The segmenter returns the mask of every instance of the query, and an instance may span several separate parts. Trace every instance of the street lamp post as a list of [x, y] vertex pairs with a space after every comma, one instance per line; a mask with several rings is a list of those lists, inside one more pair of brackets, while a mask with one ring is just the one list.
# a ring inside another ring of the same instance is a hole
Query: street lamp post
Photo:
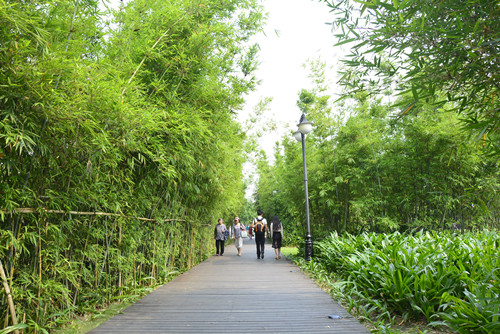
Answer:
[[309, 206], [308, 193], [308, 187], [307, 170], [306, 161], [305, 140], [305, 136], [312, 131], [312, 123], [308, 122], [306, 119], [305, 113], [301, 115], [300, 122], [298, 125], [298, 130], [294, 134], [296, 140], [301, 141], [302, 145], [303, 167], [304, 178], [305, 192], [305, 199], [306, 219], [307, 229], [305, 243], [305, 260], [308, 261], [311, 259], [313, 250], [312, 238], [310, 232]]

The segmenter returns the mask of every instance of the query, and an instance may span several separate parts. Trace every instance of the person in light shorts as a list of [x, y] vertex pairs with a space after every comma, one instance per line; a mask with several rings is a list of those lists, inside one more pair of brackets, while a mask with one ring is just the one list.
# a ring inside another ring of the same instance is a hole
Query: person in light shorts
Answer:
[[242, 231], [245, 231], [245, 227], [240, 223], [239, 217], [235, 217], [234, 222], [234, 224], [232, 228], [232, 236], [234, 240], [234, 243], [238, 253], [236, 254], [241, 257], [242, 248], [243, 244]]

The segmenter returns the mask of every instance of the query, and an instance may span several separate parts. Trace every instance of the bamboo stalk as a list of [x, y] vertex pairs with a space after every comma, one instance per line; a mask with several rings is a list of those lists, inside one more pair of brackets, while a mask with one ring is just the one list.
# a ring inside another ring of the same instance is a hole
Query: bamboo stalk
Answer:
[[[39, 271], [38, 294], [37, 297], [38, 303], [38, 307], [39, 311], [42, 304], [41, 300], [42, 280], [42, 267], [43, 269], [42, 262], [42, 242], [41, 233], [42, 233], [40, 228], [38, 228], [38, 251]], [[38, 317], [40, 317], [40, 314], [38, 314]]]
[[118, 221], [118, 233], [119, 233], [117, 246], [118, 244], [118, 282], [119, 294], [117, 295], [121, 296], [123, 294], [122, 283], [122, 274], [121, 259], [122, 253], [121, 249], [122, 233], [122, 225], [121, 221]]
[[110, 237], [108, 237], [108, 232], [107, 223], [107, 219], [105, 222], [105, 241], [104, 239], [105, 244], [104, 245], [106, 246], [105, 251], [104, 257], [101, 269], [98, 274], [99, 275], [97, 281], [98, 284], [100, 281], [100, 279], [105, 268], [106, 264], [108, 258], [109, 250]]
[[[17, 325], [17, 319], [16, 314], [15, 307], [7, 279], [1, 259], [0, 260], [0, 276], [1, 276], [6, 295], [7, 295], [8, 303], [11, 315], [13, 325]], [[19, 334], [19, 330], [15, 330], [14, 333]]]
[[174, 249], [173, 227], [174, 228], [173, 226], [170, 226], [169, 241], [169, 245], [168, 249], [169, 249], [168, 257], [167, 270], [167, 274], [171, 272], [173, 266], [174, 252], [173, 247]]
[[39, 301], [39, 305], [41, 305], [40, 301], [41, 289], [42, 271], [42, 264], [41, 245], [41, 233], [39, 229], [38, 240], [38, 258], [39, 274], [38, 291], [38, 295], [37, 297]]
[[188, 266], [191, 267], [193, 263], [193, 255], [194, 251], [193, 249], [195, 245], [195, 241], [193, 242], [194, 233], [194, 229], [195, 228], [191, 227], [190, 238], [190, 249], [188, 259]]
[[380, 176], [378, 165], [376, 158], [375, 151], [374, 152], [373, 142], [371, 145], [373, 157], [375, 163], [377, 175], [378, 184], [381, 202], [381, 212], [382, 216], [386, 216], [384, 214], [383, 201], [383, 197], [381, 185]]
[[153, 240], [153, 244], [152, 261], [151, 270], [151, 274], [150, 276], [156, 279], [157, 278], [156, 275], [155, 271], [156, 269], [156, 263], [157, 259], [156, 254], [156, 235], [155, 238]]
[[[14, 244], [12, 244], [11, 247], [10, 260], [11, 258], [10, 267], [10, 273], [9, 277], [10, 277], [8, 284], [9, 284], [9, 289], [12, 289], [15, 265], [15, 251]], [[16, 219], [14, 230], [14, 235], [16, 240], [19, 240], [20, 230], [21, 232], [21, 227], [25, 219], [21, 218], [20, 219]], [[8, 325], [8, 319], [6, 319], [7, 323]]]
[[135, 252], [134, 251], [133, 264], [133, 271], [134, 287], [134, 294], [136, 294], [137, 277], [136, 266], [135, 256]]

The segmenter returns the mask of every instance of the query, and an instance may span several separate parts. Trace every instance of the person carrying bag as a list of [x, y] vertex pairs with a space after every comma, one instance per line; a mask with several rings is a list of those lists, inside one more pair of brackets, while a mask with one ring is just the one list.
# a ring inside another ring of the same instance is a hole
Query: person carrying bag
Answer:
[[255, 237], [256, 246], [257, 252], [257, 259], [264, 259], [266, 233], [269, 234], [269, 231], [267, 226], [267, 222], [265, 218], [263, 218], [263, 211], [259, 209], [257, 212], [258, 217], [253, 220], [252, 227]]
[[235, 217], [234, 220], [234, 224], [232, 230], [232, 238], [234, 239], [234, 243], [237, 250], [237, 256], [241, 256], [243, 241], [242, 233], [245, 232], [245, 228], [240, 222], [239, 217]]

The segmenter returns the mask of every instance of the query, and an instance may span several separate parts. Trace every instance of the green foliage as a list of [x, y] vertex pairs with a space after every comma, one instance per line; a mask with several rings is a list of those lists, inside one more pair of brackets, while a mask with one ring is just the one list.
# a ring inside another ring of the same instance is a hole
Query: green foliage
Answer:
[[[31, 332], [41, 332], [57, 327], [71, 317], [102, 308], [117, 299], [127, 299], [144, 294], [206, 258], [212, 251], [212, 230], [215, 218], [239, 212], [244, 205], [242, 173], [244, 135], [234, 116], [234, 110], [241, 108], [244, 94], [255, 87], [256, 47], [247, 41], [259, 30], [263, 20], [261, 9], [255, 1], [180, 1], [156, 2], [138, 0], [127, 2], [126, 6], [102, 12], [97, 1], [20, 2], [0, 0], [0, 202], [0, 253], [11, 287], [17, 313], [25, 316]], [[3, 295], [0, 317], [6, 319], [7, 301]], [[24, 213], [19, 208], [33, 208]]]
[[395, 88], [412, 96], [412, 101], [406, 101], [400, 115], [412, 112], [431, 101], [436, 107], [447, 103], [464, 116], [463, 123], [476, 141], [482, 140], [497, 157], [499, 152], [499, 108], [500, 70], [498, 61], [500, 28], [500, 9], [496, 0], [473, 0], [459, 1], [447, 0], [438, 2], [417, 0], [391, 1], [370, 0], [366, 1], [347, 0], [335, 1], [325, 0], [332, 12], [333, 28], [337, 30], [338, 45], [349, 43], [351, 54], [343, 60], [347, 67], [340, 81], [347, 89], [346, 95], [369, 91], [376, 94]]
[[[249, 225], [253, 220], [256, 216], [256, 210], [252, 201], [247, 200], [242, 210], [239, 214], [240, 221], [242, 223], [245, 225]], [[237, 215], [239, 215], [238, 214], [234, 214]]]
[[500, 302], [498, 293], [498, 289], [494, 289], [493, 284], [480, 284], [477, 286], [473, 287], [474, 292], [464, 291], [465, 298], [458, 298], [445, 293], [442, 300], [446, 302], [442, 307], [444, 311], [436, 314], [435, 318], [440, 318], [444, 321], [437, 321], [432, 323], [432, 325], [445, 325], [455, 330], [459, 333], [494, 333], [499, 331], [499, 318]]
[[[315, 240], [326, 237], [331, 231], [357, 233], [365, 231], [384, 232], [424, 230], [446, 230], [454, 228], [454, 223], [459, 229], [471, 230], [487, 228], [498, 228], [498, 214], [500, 207], [500, 179], [498, 159], [484, 155], [480, 147], [467, 141], [467, 137], [460, 129], [458, 116], [446, 109], [436, 111], [432, 105], [421, 105], [428, 112], [409, 115], [403, 118], [393, 117], [398, 111], [380, 99], [361, 94], [355, 98], [332, 104], [325, 85], [320, 63], [312, 62], [311, 67], [312, 79], [316, 86], [307, 92], [315, 97], [309, 99], [307, 119], [315, 124], [312, 132], [307, 135], [306, 142], [311, 230]], [[285, 229], [299, 236], [305, 236], [305, 217], [301, 146], [288, 135], [277, 145], [273, 166], [262, 156], [258, 161], [259, 182], [256, 195], [256, 204], [266, 212], [275, 213], [286, 222]], [[403, 94], [399, 101], [408, 101], [412, 98]], [[298, 100], [304, 101], [304, 90]]]
[[395, 313], [405, 318], [411, 317], [417, 319], [423, 315], [432, 325], [443, 325], [459, 332], [495, 333], [499, 330], [498, 314], [500, 305], [498, 301], [500, 295], [498, 249], [500, 238], [497, 232], [454, 234], [420, 233], [414, 235], [390, 234], [362, 234], [357, 236], [349, 235], [340, 236], [335, 233], [316, 245], [314, 264], [308, 264], [308, 268], [327, 278], [333, 273], [342, 280], [343, 292], [358, 301], [351, 306], [368, 317], [375, 316], [389, 320]]

